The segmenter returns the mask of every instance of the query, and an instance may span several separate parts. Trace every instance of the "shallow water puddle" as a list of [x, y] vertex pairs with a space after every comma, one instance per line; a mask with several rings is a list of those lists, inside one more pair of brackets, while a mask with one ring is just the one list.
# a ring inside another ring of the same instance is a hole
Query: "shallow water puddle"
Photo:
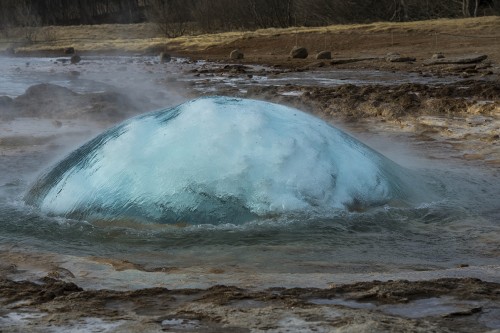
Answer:
[[329, 299], [315, 298], [308, 300], [309, 303], [317, 305], [336, 305], [354, 309], [379, 310], [386, 314], [415, 319], [427, 317], [440, 317], [470, 315], [480, 312], [479, 322], [489, 328], [500, 328], [500, 308], [493, 307], [484, 309], [485, 303], [474, 301], [458, 300], [452, 297], [433, 297], [430, 298], [415, 300], [405, 304], [393, 304], [377, 306], [376, 304], [338, 298]]
[[485, 326], [489, 328], [496, 329], [500, 329], [500, 308], [491, 308], [483, 311], [483, 312], [479, 318], [479, 322]]
[[408, 318], [420, 318], [434, 316], [443, 316], [457, 314], [470, 314], [479, 311], [480, 303], [478, 302], [457, 300], [451, 297], [433, 297], [431, 298], [421, 299], [410, 302], [406, 304], [384, 305], [378, 308], [388, 314], [400, 316]]

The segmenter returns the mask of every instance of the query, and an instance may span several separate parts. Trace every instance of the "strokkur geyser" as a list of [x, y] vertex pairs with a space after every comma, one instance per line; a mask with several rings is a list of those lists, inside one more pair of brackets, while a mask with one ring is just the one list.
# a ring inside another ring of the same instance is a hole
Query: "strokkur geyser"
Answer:
[[260, 101], [220, 97], [213, 97], [193, 100], [176, 107], [150, 113], [133, 118], [103, 133], [73, 152], [40, 178], [26, 195], [26, 201], [40, 208], [42, 212], [74, 218], [95, 219], [133, 219], [165, 223], [240, 223], [257, 218], [288, 214], [323, 214], [340, 210], [364, 208], [388, 203], [392, 201], [405, 202], [411, 198], [411, 178], [403, 168], [341, 131], [321, 120], [292, 108]]

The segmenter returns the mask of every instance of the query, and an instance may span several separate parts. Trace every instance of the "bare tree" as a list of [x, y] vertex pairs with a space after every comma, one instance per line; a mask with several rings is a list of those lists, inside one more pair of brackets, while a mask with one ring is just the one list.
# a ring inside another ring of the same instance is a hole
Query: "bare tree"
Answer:
[[438, 1], [428, 0], [77, 0], [0, 0], [0, 30], [12, 26], [25, 27], [27, 40], [35, 39], [33, 26], [41, 25], [61, 25], [141, 22], [147, 19], [157, 24], [161, 32], [167, 36], [174, 37], [185, 33], [187, 27], [191, 25], [199, 30], [210, 32], [244, 29], [252, 29], [274, 27], [287, 27], [298, 24], [311, 26], [338, 23], [352, 23], [382, 21], [406, 21], [445, 17], [465, 17], [500, 14], [500, 0], [442, 0]]
[[36, 36], [37, 30], [40, 25], [41, 21], [40, 17], [34, 9], [33, 4], [28, 0], [21, 0], [17, 5], [15, 14], [17, 22], [18, 22], [22, 29], [27, 42], [31, 43], [36, 41]]
[[474, 13], [474, 17], [477, 17], [479, 6], [480, 4], [480, 0], [475, 0]]
[[409, 19], [407, 2], [404, 0], [394, 0], [394, 6], [395, 8], [391, 21], [408, 21]]
[[185, 0], [148, 0], [147, 3], [146, 15], [149, 20], [150, 21], [155, 23], [161, 33], [170, 38], [178, 37], [185, 33], [190, 17], [191, 9], [190, 2]]

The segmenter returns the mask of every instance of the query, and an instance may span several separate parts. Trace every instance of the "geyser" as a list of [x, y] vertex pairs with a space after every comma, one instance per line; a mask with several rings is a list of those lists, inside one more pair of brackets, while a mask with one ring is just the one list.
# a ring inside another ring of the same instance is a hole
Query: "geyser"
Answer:
[[211, 97], [193, 100], [176, 107], [153, 112], [136, 117], [106, 131], [76, 150], [39, 178], [25, 197], [28, 204], [36, 205], [45, 213], [85, 219], [132, 219], [165, 223], [240, 223], [257, 218], [286, 214], [323, 214], [341, 209], [356, 209], [385, 204], [392, 201], [407, 202], [412, 198], [413, 185], [407, 171], [350, 136], [319, 119], [295, 109], [261, 101], [220, 97]]

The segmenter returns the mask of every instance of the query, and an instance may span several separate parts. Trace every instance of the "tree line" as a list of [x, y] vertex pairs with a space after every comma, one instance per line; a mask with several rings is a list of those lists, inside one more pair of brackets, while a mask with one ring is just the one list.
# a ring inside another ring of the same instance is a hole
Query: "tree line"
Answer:
[[331, 24], [360, 23], [379, 21], [409, 21], [438, 18], [447, 18], [468, 17], [500, 14], [500, 0], [312, 0], [77, 0], [0, 0], [0, 30], [12, 27], [29, 27], [49, 25], [64, 25], [154, 22], [163, 34], [169, 37], [179, 36], [187, 32], [216, 32], [232, 30], [298, 26], [314, 26]]

